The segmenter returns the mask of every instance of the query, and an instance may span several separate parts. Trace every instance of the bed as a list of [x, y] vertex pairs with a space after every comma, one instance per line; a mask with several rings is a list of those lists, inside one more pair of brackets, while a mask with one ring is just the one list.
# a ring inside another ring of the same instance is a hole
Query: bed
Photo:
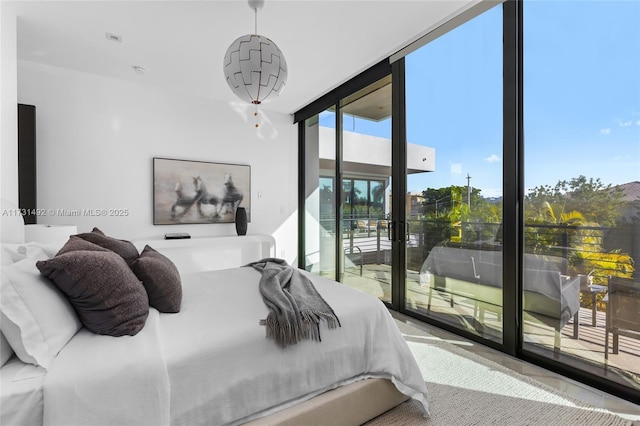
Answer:
[[[3, 245], [3, 263], [2, 332], [12, 344], [2, 341], [3, 365], [0, 371], [1, 384], [0, 423], [4, 425], [120, 425], [351, 424], [360, 424], [409, 398], [417, 399], [428, 416], [427, 390], [418, 367], [389, 313], [379, 300], [340, 284], [302, 271], [338, 316], [341, 326], [332, 330], [321, 323], [321, 342], [306, 340], [283, 349], [266, 337], [260, 322], [269, 311], [257, 289], [262, 274], [249, 266], [181, 273], [182, 298], [179, 313], [163, 313], [150, 306], [143, 327], [133, 336], [116, 337], [94, 333], [80, 323], [58, 350], [50, 349], [43, 362], [26, 362], [13, 353], [6, 361], [6, 347], [14, 347], [15, 336], [7, 317], [15, 314], [7, 304], [14, 299], [5, 291], [9, 281], [16, 285], [15, 269], [23, 269], [22, 277], [46, 288], [46, 292], [56, 293], [55, 287], [32, 266], [39, 260], [51, 259], [58, 247], [14, 243]], [[74, 330], [69, 324], [51, 324], [58, 334], [65, 328]], [[50, 338], [52, 348], [66, 337]], [[62, 308], [54, 321], [70, 313]]]

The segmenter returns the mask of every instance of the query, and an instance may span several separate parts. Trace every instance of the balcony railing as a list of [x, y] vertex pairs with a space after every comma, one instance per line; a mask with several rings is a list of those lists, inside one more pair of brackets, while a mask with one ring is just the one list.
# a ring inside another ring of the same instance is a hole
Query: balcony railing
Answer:
[[[639, 277], [634, 265], [640, 264], [640, 228], [629, 225], [612, 228], [608, 227], [543, 224], [525, 224], [524, 229], [525, 252], [565, 259], [560, 265], [562, 273], [571, 276], [580, 275], [591, 276], [593, 284], [606, 285], [609, 276], [617, 276], [629, 278]], [[435, 246], [447, 245], [486, 250], [502, 250], [502, 225], [498, 223], [466, 222], [451, 222], [447, 220], [421, 220], [407, 221], [407, 270], [419, 271], [424, 261]], [[359, 250], [370, 254], [367, 258], [377, 263], [386, 258], [384, 252], [391, 250], [390, 237], [390, 222], [384, 217], [360, 217], [342, 219], [343, 241], [346, 253], [352, 253]], [[335, 234], [335, 218], [327, 217], [320, 220], [325, 233]]]
[[[634, 268], [640, 260], [640, 228], [629, 225], [612, 228], [603, 227], [542, 224], [525, 224], [524, 229], [524, 243], [525, 259], [530, 252], [558, 266], [564, 283], [577, 283], [577, 275], [583, 275], [586, 287], [580, 286], [580, 299], [576, 314], [557, 330], [547, 324], [532, 310], [523, 313], [524, 333], [529, 337], [527, 349], [545, 355], [559, 351], [574, 362], [585, 362], [589, 365], [599, 365], [640, 389], [640, 375], [638, 359], [640, 355], [640, 333], [637, 329], [638, 296], [627, 297], [623, 305], [616, 305], [610, 295], [609, 276], [633, 278], [632, 285], [637, 287], [640, 275]], [[434, 316], [457, 327], [462, 324], [472, 332], [481, 334], [490, 339], [500, 335], [503, 325], [501, 303], [490, 305], [484, 299], [486, 289], [469, 285], [456, 290], [455, 286], [425, 286], [420, 273], [427, 258], [436, 247], [447, 246], [484, 251], [502, 251], [502, 227], [500, 223], [454, 222], [443, 220], [415, 220], [407, 222], [406, 249], [407, 278], [406, 283], [407, 302], [411, 309]], [[371, 291], [373, 281], [382, 289], [381, 294], [390, 294], [391, 280], [391, 253], [390, 224], [385, 218], [361, 217], [341, 220], [344, 255], [350, 259], [349, 268], [345, 267], [345, 282], [364, 291]], [[609, 341], [614, 332], [614, 318], [623, 318], [626, 331], [618, 336], [618, 350], [613, 352]], [[321, 222], [325, 234], [335, 241], [335, 218], [328, 218]], [[434, 283], [442, 283], [442, 276], [434, 277]], [[586, 285], [588, 276], [592, 277], [593, 286]], [[499, 253], [481, 253], [489, 258]], [[480, 277], [472, 282], [480, 285]]]

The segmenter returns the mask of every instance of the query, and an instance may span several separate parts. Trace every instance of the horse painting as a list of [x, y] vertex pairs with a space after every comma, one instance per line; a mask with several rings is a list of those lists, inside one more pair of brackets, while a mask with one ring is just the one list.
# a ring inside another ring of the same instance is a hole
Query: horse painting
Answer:
[[184, 194], [182, 184], [178, 181], [175, 186], [176, 199], [175, 203], [171, 207], [171, 218], [174, 219], [184, 216], [190, 209], [196, 201], [197, 193], [193, 196], [189, 197]]
[[196, 200], [198, 213], [201, 218], [208, 218], [212, 219], [219, 216], [219, 210], [218, 206], [220, 202], [218, 197], [209, 193], [201, 177], [198, 176], [193, 178], [193, 180], [196, 190]]
[[237, 208], [243, 199], [243, 193], [234, 185], [231, 174], [227, 172], [224, 178], [224, 194], [222, 198], [222, 207], [229, 206], [234, 215]]
[[251, 170], [249, 165], [154, 158], [153, 166], [154, 186], [153, 201], [154, 205], [153, 216], [154, 225], [231, 223], [235, 222], [237, 209], [244, 206], [249, 222], [251, 209]]
[[196, 196], [195, 201], [200, 217], [212, 219], [229, 214], [235, 214], [237, 208], [243, 199], [243, 193], [234, 184], [230, 173], [225, 173], [223, 185], [219, 190], [214, 193], [210, 193], [200, 176], [193, 178], [194, 183], [196, 190]]

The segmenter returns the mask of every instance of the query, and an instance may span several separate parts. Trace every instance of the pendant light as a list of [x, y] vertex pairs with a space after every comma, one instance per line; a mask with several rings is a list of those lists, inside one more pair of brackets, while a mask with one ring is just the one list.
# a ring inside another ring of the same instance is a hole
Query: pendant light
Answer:
[[248, 0], [249, 6], [255, 11], [255, 29], [254, 34], [243, 35], [235, 40], [227, 50], [224, 59], [224, 74], [227, 82], [232, 91], [242, 100], [255, 106], [256, 127], [258, 127], [257, 119], [258, 105], [275, 97], [283, 90], [287, 77], [287, 67], [285, 59], [282, 53], [275, 43], [268, 38], [257, 34], [257, 12], [264, 4], [264, 0]]

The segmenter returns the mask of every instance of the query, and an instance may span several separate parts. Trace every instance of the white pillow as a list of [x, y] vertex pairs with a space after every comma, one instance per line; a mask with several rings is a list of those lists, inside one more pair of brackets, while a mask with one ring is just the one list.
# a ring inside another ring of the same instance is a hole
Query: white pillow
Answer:
[[[2, 267], [3, 266], [9, 265], [24, 259], [28, 256], [28, 252], [26, 244], [6, 244], [2, 243], [4, 244], [0, 244], [0, 250], [2, 263]], [[31, 251], [32, 256], [38, 255], [39, 251], [35, 252]]]
[[10, 359], [14, 352], [10, 345], [6, 339], [3, 333], [0, 332], [0, 367], [2, 366]]
[[48, 258], [55, 256], [62, 246], [58, 243], [48, 243], [28, 242], [30, 243], [12, 244], [8, 244], [4, 243], [0, 244], [0, 257], [1, 261], [0, 265], [6, 266], [27, 258], [34, 258], [44, 253]]
[[3, 212], [3, 213], [0, 217], [0, 242], [5, 243], [23, 243], [25, 236], [25, 226], [23, 217], [17, 205], [14, 203], [6, 199], [0, 199], [0, 206]]
[[46, 369], [61, 350], [80, 328], [81, 324], [74, 310], [62, 292], [47, 278], [41, 275], [35, 264], [37, 260], [45, 260], [49, 257], [41, 250], [39, 254], [2, 268], [0, 282], [1, 286], [0, 309], [2, 316], [0, 326], [7, 340], [17, 355], [23, 362], [39, 365]]

